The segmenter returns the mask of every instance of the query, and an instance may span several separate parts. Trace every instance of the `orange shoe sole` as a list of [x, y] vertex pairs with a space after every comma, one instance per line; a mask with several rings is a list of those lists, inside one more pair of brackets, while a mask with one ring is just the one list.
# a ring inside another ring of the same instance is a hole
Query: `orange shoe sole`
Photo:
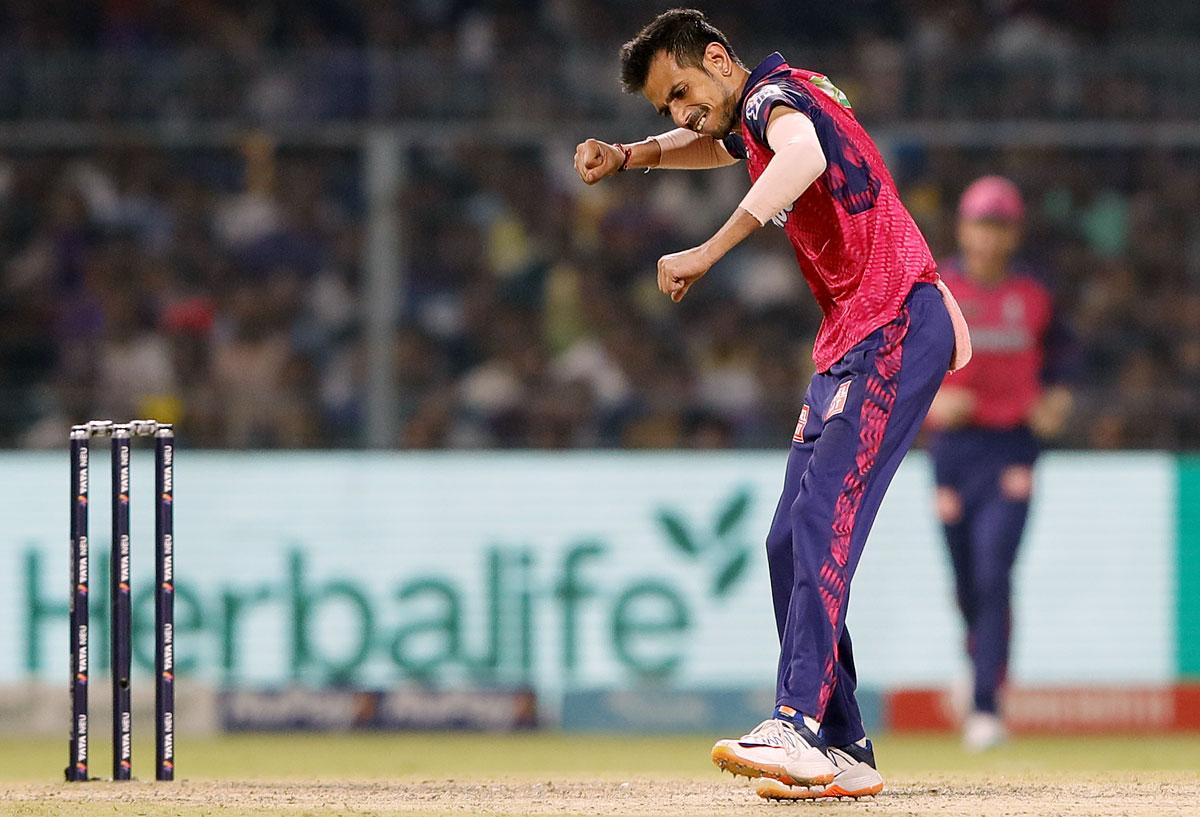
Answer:
[[782, 788], [778, 786], [764, 783], [759, 785], [756, 790], [759, 797], [766, 799], [779, 801], [810, 800], [841, 797], [858, 798], [878, 795], [884, 788], [883, 783], [857, 790], [849, 791], [837, 785], [831, 785], [824, 789], [819, 790], [805, 789], [791, 790]]
[[806, 779], [797, 779], [792, 776], [781, 766], [774, 764], [753, 764], [738, 756], [725, 746], [718, 745], [713, 748], [711, 758], [714, 764], [723, 771], [749, 778], [769, 778], [789, 786], [801, 786], [826, 785], [832, 782], [835, 776], [834, 774], [821, 775]]

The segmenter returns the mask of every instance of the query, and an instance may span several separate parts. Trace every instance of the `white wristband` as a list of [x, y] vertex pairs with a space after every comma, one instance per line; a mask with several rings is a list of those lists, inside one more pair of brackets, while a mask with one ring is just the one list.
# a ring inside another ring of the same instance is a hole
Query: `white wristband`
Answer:
[[735, 157], [731, 156], [719, 141], [683, 128], [678, 128], [666, 133], [650, 137], [660, 145], [661, 155], [657, 167], [667, 169], [707, 169], [731, 165], [738, 161]]

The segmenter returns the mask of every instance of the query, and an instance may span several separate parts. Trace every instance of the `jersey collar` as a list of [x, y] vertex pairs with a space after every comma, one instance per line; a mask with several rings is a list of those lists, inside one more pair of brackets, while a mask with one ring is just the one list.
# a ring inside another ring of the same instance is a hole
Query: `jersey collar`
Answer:
[[[786, 64], [784, 57], [778, 52], [773, 52], [755, 67], [751, 72], [743, 88], [736, 110], [737, 122], [741, 122], [745, 103], [750, 92], [764, 79]], [[744, 141], [740, 133], [735, 129], [722, 140], [728, 152], [735, 157], [744, 160], [749, 158]]]
[[773, 52], [755, 67], [751, 72], [744, 86], [737, 110], [740, 116], [748, 96], [755, 86], [786, 63], [784, 57], [778, 52]]

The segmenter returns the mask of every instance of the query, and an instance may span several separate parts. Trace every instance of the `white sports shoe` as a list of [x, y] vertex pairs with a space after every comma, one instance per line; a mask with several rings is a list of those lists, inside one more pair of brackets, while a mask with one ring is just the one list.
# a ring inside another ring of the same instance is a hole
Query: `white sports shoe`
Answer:
[[963, 745], [969, 752], [983, 752], [997, 747], [1007, 741], [1007, 732], [1001, 719], [993, 713], [975, 711], [971, 713], [965, 720], [963, 730]]
[[798, 786], [788, 786], [771, 779], [765, 779], [757, 785], [756, 792], [761, 798], [772, 800], [804, 800], [840, 797], [860, 798], [878, 794], [884, 787], [883, 778], [876, 769], [872, 743], [868, 740], [866, 746], [851, 745], [829, 749], [828, 755], [838, 768], [838, 772], [833, 781], [826, 785]]
[[788, 785], [797, 786], [826, 785], [833, 781], [839, 769], [826, 754], [821, 741], [803, 724], [796, 725], [780, 719], [770, 719], [761, 723], [751, 732], [736, 740], [720, 740], [714, 746], [711, 753], [712, 761], [722, 770], [751, 778], [772, 778]]

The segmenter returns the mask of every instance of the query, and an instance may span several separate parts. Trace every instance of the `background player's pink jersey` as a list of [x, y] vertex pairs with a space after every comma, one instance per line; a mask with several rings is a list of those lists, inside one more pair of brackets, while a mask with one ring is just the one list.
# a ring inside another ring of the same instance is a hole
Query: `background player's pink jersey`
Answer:
[[915, 282], [937, 282], [936, 265], [922, 235], [901, 201], [893, 180], [872, 140], [855, 118], [844, 96], [823, 75], [790, 67], [777, 52], [756, 67], [747, 82], [740, 105], [742, 136], [725, 139], [729, 152], [747, 159], [751, 180], [759, 178], [774, 154], [767, 145], [765, 130], [772, 109], [779, 104], [795, 109], [811, 118], [828, 163], [825, 173], [788, 209], [776, 217], [794, 247], [800, 266], [824, 316], [812, 353], [818, 371], [826, 371], [854, 345], [895, 318]]
[[1032, 408], [1041, 395], [1047, 338], [1052, 322], [1052, 297], [1045, 286], [1028, 275], [1014, 274], [994, 286], [985, 286], [962, 274], [953, 260], [942, 265], [943, 278], [953, 291], [970, 327], [974, 352], [971, 364], [947, 381], [948, 386], [968, 389], [975, 398], [975, 407], [968, 423], [978, 427], [1002, 429], [1025, 424]]

